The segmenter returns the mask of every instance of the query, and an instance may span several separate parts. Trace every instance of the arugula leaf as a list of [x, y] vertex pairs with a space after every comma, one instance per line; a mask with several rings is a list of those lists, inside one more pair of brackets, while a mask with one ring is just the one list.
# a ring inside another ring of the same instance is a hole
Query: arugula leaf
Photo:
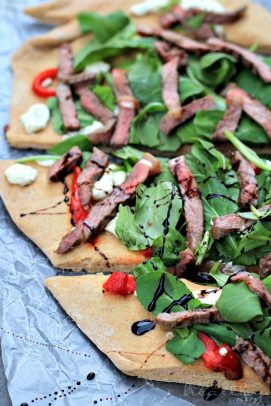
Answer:
[[113, 155], [119, 158], [124, 160], [128, 160], [133, 164], [134, 164], [139, 160], [141, 159], [144, 153], [141, 151], [133, 147], [129, 146], [126, 146], [113, 152]]
[[[237, 262], [242, 264], [243, 257], [247, 257], [248, 252], [260, 247], [266, 247], [266, 250], [270, 250], [271, 236], [271, 230], [265, 227], [263, 222], [257, 221], [250, 229], [243, 234], [239, 240], [238, 245], [234, 257]], [[254, 251], [253, 253], [257, 259], [257, 252]], [[263, 255], [260, 251], [259, 258]]]
[[210, 249], [214, 239], [210, 238], [210, 232], [207, 230], [204, 234], [204, 235], [201, 241], [198, 245], [195, 252], [196, 264], [197, 266], [201, 264], [205, 256]]
[[219, 271], [220, 266], [222, 262], [221, 260], [219, 261], [217, 261], [212, 267], [209, 273], [209, 275], [213, 277], [217, 283], [219, 287], [223, 287], [227, 282], [230, 276], [231, 275], [227, 275]]
[[58, 99], [55, 97], [51, 97], [47, 99], [47, 106], [50, 111], [51, 119], [52, 126], [54, 130], [57, 134], [63, 134], [65, 131], [64, 124], [62, 118], [61, 112], [59, 106]]
[[104, 16], [103, 16], [94, 12], [83, 12], [79, 13], [77, 17], [80, 25], [81, 30], [84, 34], [86, 33], [93, 32], [95, 37], [99, 42], [103, 43], [107, 41], [123, 29], [129, 24], [130, 20], [122, 11], [117, 11]]
[[41, 161], [53, 160], [57, 161], [60, 157], [59, 155], [50, 155], [46, 154], [48, 155], [34, 155], [21, 158], [15, 161], [18, 163], [25, 163]]
[[271, 328], [267, 328], [262, 332], [258, 332], [255, 334], [254, 341], [257, 346], [259, 346], [268, 357], [271, 357], [271, 348], [270, 344], [271, 334]]
[[78, 119], [80, 123], [80, 127], [83, 128], [87, 126], [92, 124], [94, 122], [94, 118], [87, 112], [83, 109], [79, 100], [76, 100], [75, 103], [76, 110]]
[[196, 113], [194, 120], [194, 123], [195, 129], [197, 136], [204, 136], [210, 139], [211, 139], [215, 131], [217, 124], [221, 121], [222, 117], [223, 119], [224, 111], [220, 110], [201, 110]]
[[261, 126], [250, 118], [244, 114], [240, 121], [238, 126], [238, 130], [236, 131], [236, 135], [241, 141], [252, 144], [259, 145], [265, 145], [269, 144], [269, 139], [267, 134]]
[[88, 151], [91, 149], [92, 145], [87, 136], [79, 134], [71, 137], [63, 141], [62, 141], [49, 149], [48, 148], [48, 152], [51, 154], [61, 155], [65, 153], [71, 148], [74, 146], [78, 146], [81, 150], [82, 151]]
[[262, 316], [263, 314], [259, 298], [256, 294], [250, 291], [244, 282], [238, 283], [232, 283], [227, 285], [222, 288], [222, 293], [220, 297], [216, 303], [216, 307], [224, 320], [235, 323], [242, 323], [247, 322], [253, 319], [258, 316]]
[[215, 53], [209, 53], [198, 59], [198, 57], [192, 56], [189, 57], [189, 67], [197, 79], [204, 84], [212, 88], [216, 88], [218, 85], [222, 84], [225, 86], [236, 72], [235, 62], [236, 64], [236, 58], [227, 54], [220, 52]]
[[134, 216], [130, 208], [131, 207], [119, 205], [119, 214], [117, 219], [116, 228], [116, 235], [121, 241], [125, 241], [126, 246], [131, 250], [141, 250], [152, 245], [152, 240], [144, 236], [144, 235], [134, 220]]
[[153, 53], [149, 53], [146, 55], [138, 55], [134, 64], [130, 68], [128, 72], [128, 77], [132, 92], [135, 97], [142, 105], [146, 105], [150, 103], [157, 102], [162, 103], [162, 86], [160, 72], [161, 63], [158, 57]]
[[[175, 312], [184, 310], [184, 308], [174, 301], [178, 301], [186, 295], [191, 293], [190, 291], [183, 282], [171, 274], [158, 271], [144, 274], [136, 279], [136, 285], [137, 298], [145, 309], [149, 311], [155, 316], [161, 312], [170, 310], [170, 312]], [[162, 283], [164, 288], [157, 300], [154, 300], [156, 291]]]
[[187, 21], [187, 25], [193, 30], [197, 30], [203, 24], [205, 17], [205, 13], [203, 12], [197, 14], [192, 17], [190, 17]]
[[262, 280], [262, 281], [269, 291], [271, 292], [271, 275], [268, 276]]
[[159, 256], [163, 261], [166, 266], [173, 266], [178, 260], [180, 256], [180, 252], [186, 248], [186, 242], [184, 236], [180, 235], [182, 234], [174, 228], [169, 226], [169, 231], [165, 236], [161, 236], [157, 238], [153, 241], [153, 254]]
[[253, 163], [259, 168], [270, 172], [271, 170], [271, 165], [268, 165], [267, 162], [258, 156], [255, 151], [254, 151], [241, 142], [234, 134], [226, 130], [224, 133], [225, 135], [228, 139], [235, 147], [249, 162]]
[[236, 339], [236, 335], [233, 331], [222, 324], [216, 324], [212, 323], [208, 325], [196, 324], [194, 326], [195, 330], [201, 332], [205, 333], [213, 339], [220, 345], [227, 343], [228, 344], [232, 347], [235, 345]]
[[133, 274], [134, 272], [134, 277], [137, 278], [148, 273], [159, 271], [160, 272], [166, 272], [166, 268], [161, 259], [158, 257], [153, 256], [151, 259], [140, 264], [134, 269]]
[[136, 33], [136, 29], [133, 23], [129, 23], [124, 29], [120, 31], [114, 36], [107, 41], [103, 43], [100, 42], [96, 39], [94, 39], [88, 43], [85, 47], [80, 50], [75, 57], [74, 64], [74, 68], [75, 72], [81, 71], [89, 64], [97, 61], [102, 60], [119, 55], [128, 50], [139, 49], [153, 49], [153, 39], [149, 38], [140, 38], [134, 37]]
[[182, 75], [179, 79], [179, 90], [181, 103], [189, 102], [187, 100], [192, 99], [196, 97], [200, 97], [204, 92], [202, 86], [192, 81], [189, 77], [183, 76]]
[[263, 171], [263, 169], [259, 175], [257, 175], [258, 190], [259, 188], [258, 197], [258, 207], [261, 207], [264, 203], [268, 202], [268, 194], [271, 189], [271, 173], [266, 171]]
[[173, 339], [166, 343], [166, 349], [170, 352], [174, 354], [176, 358], [177, 358], [181, 361], [186, 364], [191, 364], [202, 355], [205, 351], [204, 345], [198, 336], [196, 331], [194, 329], [188, 330], [190, 329], [176, 329], [176, 335]]
[[93, 93], [99, 98], [101, 102], [104, 106], [112, 111], [114, 111], [116, 107], [116, 101], [115, 96], [113, 90], [110, 86], [106, 85], [95, 85], [92, 89]]

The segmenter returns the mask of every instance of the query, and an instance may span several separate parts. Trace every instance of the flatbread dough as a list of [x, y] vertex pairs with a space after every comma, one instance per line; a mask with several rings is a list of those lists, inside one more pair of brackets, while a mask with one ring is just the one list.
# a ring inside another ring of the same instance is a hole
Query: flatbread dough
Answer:
[[[103, 275], [68, 276], [62, 276], [45, 279], [45, 285], [57, 300], [65, 311], [76, 323], [83, 332], [101, 351], [109, 357], [116, 367], [126, 374], [152, 380], [190, 384], [210, 387], [214, 381], [218, 381], [218, 386], [226, 390], [254, 393], [258, 391], [262, 394], [266, 395], [270, 393], [268, 387], [260, 381], [256, 374], [248, 367], [244, 366], [244, 377], [238, 381], [227, 380], [222, 373], [217, 373], [205, 368], [201, 360], [192, 365], [185, 365], [165, 349], [165, 344], [168, 339], [167, 333], [158, 326], [153, 330], [142, 336], [136, 336], [131, 331], [131, 327], [134, 322], [145, 319], [153, 319], [152, 315], [145, 310], [134, 295], [123, 297], [102, 292], [102, 286], [107, 277]], [[195, 284], [185, 281], [190, 288]], [[197, 289], [205, 288], [198, 285]]]
[[[68, 205], [64, 201], [63, 188], [63, 184], [59, 182], [55, 183], [47, 181], [47, 169], [35, 164], [31, 165], [38, 170], [38, 176], [35, 182], [28, 186], [23, 187], [9, 184], [4, 175], [4, 170], [14, 163], [14, 161], [0, 161], [0, 193], [4, 203], [12, 219], [19, 229], [39, 247], [50, 260], [55, 267], [76, 271], [85, 270], [89, 272], [110, 271], [121, 271], [128, 272], [147, 258], [142, 253], [130, 251], [113, 235], [107, 232], [100, 234], [94, 244], [85, 242], [68, 253], [61, 255], [56, 254], [55, 251], [61, 239], [72, 227], [70, 220], [71, 218]], [[71, 176], [67, 178], [68, 185], [71, 181]], [[28, 215], [22, 217], [21, 214], [26, 214]], [[34, 212], [37, 214], [29, 214]]]
[[[12, 62], [12, 66], [14, 73], [13, 89], [11, 103], [10, 125], [7, 134], [7, 139], [12, 146], [19, 148], [32, 148], [47, 149], [61, 141], [61, 136], [55, 133], [50, 124], [46, 129], [34, 134], [26, 134], [19, 120], [20, 116], [27, 111], [34, 102], [44, 102], [44, 100], [37, 97], [31, 92], [31, 83], [36, 74], [44, 70], [58, 65], [58, 45], [65, 41], [70, 41], [75, 52], [87, 43], [90, 36], [81, 37], [81, 33], [77, 22], [74, 18], [79, 11], [86, 10], [96, 11], [105, 14], [120, 8], [128, 12], [131, 5], [137, 3], [139, 0], [128, 0], [124, 2], [109, 1], [103, 2], [96, 0], [92, 1], [84, 0], [57, 0], [39, 6], [25, 9], [28, 14], [45, 22], [56, 24], [64, 24], [39, 37], [31, 38], [15, 53]], [[250, 3], [246, 0], [220, 0], [229, 10], [245, 3], [249, 4], [248, 12], [242, 21], [225, 27], [225, 31], [229, 40], [236, 42], [244, 46], [249, 46], [255, 43], [259, 44], [260, 48], [265, 51], [271, 51], [271, 37], [265, 34], [269, 31], [271, 24], [271, 15], [261, 6]], [[158, 14], [135, 18], [136, 23], [154, 25], [158, 23]]]

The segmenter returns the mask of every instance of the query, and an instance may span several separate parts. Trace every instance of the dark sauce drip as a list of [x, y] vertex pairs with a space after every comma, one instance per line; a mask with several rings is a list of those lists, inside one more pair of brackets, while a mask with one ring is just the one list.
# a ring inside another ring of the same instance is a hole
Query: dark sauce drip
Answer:
[[99, 249], [100, 248], [94, 245], [94, 250], [104, 259], [106, 263], [106, 267], [109, 268], [111, 267], [108, 257]]
[[91, 372], [87, 375], [86, 379], [89, 380], [93, 380], [95, 377], [95, 373], [93, 372]]
[[157, 271], [159, 269], [157, 265], [151, 260], [150, 259], [150, 263], [154, 271]]
[[155, 310], [157, 300], [159, 299], [164, 292], [165, 291], [164, 289], [165, 275], [164, 273], [160, 279], [159, 284], [156, 291], [155, 290], [154, 296], [148, 307], [148, 311], [151, 312]]
[[180, 298], [181, 299], [175, 300], [167, 307], [161, 312], [165, 313], [170, 313], [173, 307], [177, 305], [181, 306], [185, 308], [187, 304], [193, 297], [191, 294], [185, 294], [185, 295]]
[[147, 234], [144, 229], [145, 228], [144, 225], [140, 224], [139, 223], [139, 227], [141, 230], [145, 239], [148, 241], [146, 245], [146, 248], [149, 248], [151, 245], [148, 240], [152, 238], [151, 237], [147, 235]]
[[142, 189], [138, 188], [137, 187], [136, 194], [137, 195], [140, 197], [145, 196], [143, 197], [149, 198], [152, 196], [148, 195], [145, 193], [144, 192]]
[[161, 259], [164, 253], [164, 249], [166, 240], [166, 237], [169, 231], [169, 220], [171, 213], [171, 212], [173, 205], [173, 200], [176, 194], [176, 190], [173, 188], [171, 192], [171, 196], [170, 201], [167, 212], [166, 217], [163, 221], [162, 224], [164, 229], [163, 230], [163, 238], [162, 247], [159, 248], [157, 253], [158, 255]]
[[133, 324], [131, 328], [132, 333], [136, 335], [140, 336], [154, 329], [157, 322], [149, 320], [145, 319], [145, 320], [138, 321], [134, 323]]
[[213, 194], [208, 194], [206, 197], [207, 200], [210, 200], [214, 198], [221, 197], [230, 201], [236, 204], [236, 201], [233, 199], [229, 197], [219, 193], [215, 193]]
[[[52, 401], [55, 401], [61, 398], [67, 397], [69, 395], [76, 391], [81, 384], [80, 380], [71, 386], [66, 387], [68, 388], [63, 389], [50, 393], [47, 394], [41, 397], [37, 397], [31, 400], [31, 404], [33, 404], [37, 401], [39, 400], [41, 401], [47, 399], [49, 400], [48, 406], [52, 406]], [[29, 406], [29, 404], [24, 402], [19, 406]]]
[[61, 205], [63, 202], [64, 200], [64, 203], [68, 204], [69, 200], [69, 198], [67, 195], [67, 194], [69, 191], [69, 189], [65, 181], [62, 181], [64, 187], [63, 189], [64, 199], [48, 207], [39, 209], [35, 211], [32, 211], [28, 213], [22, 213], [21, 212], [20, 217], [24, 217], [30, 215], [62, 215], [67, 213], [65, 212], [48, 212], [48, 210], [53, 209]]

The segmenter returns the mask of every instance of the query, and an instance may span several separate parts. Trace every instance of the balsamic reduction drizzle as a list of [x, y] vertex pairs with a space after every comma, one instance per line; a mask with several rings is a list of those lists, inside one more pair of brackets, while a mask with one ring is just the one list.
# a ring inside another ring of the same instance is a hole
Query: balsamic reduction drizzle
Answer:
[[189, 278], [192, 282], [203, 283], [214, 283], [214, 280], [212, 276], [211, 276], [206, 272], [192, 272], [189, 274]]
[[86, 379], [89, 380], [93, 380], [95, 377], [95, 373], [93, 372], [91, 372], [87, 375]]
[[111, 267], [109, 260], [109, 258], [99, 249], [100, 248], [94, 245], [94, 250], [104, 259], [106, 263], [106, 267], [109, 268]]
[[155, 310], [156, 304], [157, 301], [164, 292], [165, 291], [164, 289], [165, 275], [164, 273], [160, 279], [159, 284], [156, 291], [155, 290], [154, 296], [152, 300], [148, 306], [148, 311], [151, 312]]
[[172, 303], [161, 312], [166, 313], [170, 313], [173, 307], [177, 305], [179, 305], [183, 307], [186, 307], [187, 303], [194, 297], [190, 294], [185, 294], [185, 295], [180, 298], [180, 299], [172, 301]]
[[154, 329], [157, 322], [145, 319], [144, 320], [138, 321], [134, 323], [133, 324], [131, 328], [132, 333], [136, 335], [140, 336]]
[[207, 200], [210, 200], [214, 198], [221, 197], [230, 201], [236, 204], [236, 201], [233, 199], [225, 195], [218, 193], [214, 193], [212, 194], [208, 194], [206, 197]]

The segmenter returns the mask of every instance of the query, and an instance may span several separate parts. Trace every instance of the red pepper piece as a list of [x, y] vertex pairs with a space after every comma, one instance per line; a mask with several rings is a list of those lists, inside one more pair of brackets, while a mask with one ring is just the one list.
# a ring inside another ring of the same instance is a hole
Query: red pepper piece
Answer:
[[205, 347], [205, 353], [201, 357], [203, 360], [206, 367], [214, 371], [219, 372], [223, 372], [226, 378], [232, 380], [236, 380], [241, 379], [243, 375], [243, 371], [242, 364], [238, 356], [227, 344], [223, 344], [220, 346], [217, 345], [214, 340], [213, 340], [203, 333], [199, 332], [198, 334]]
[[32, 91], [37, 95], [40, 97], [45, 98], [51, 97], [56, 95], [55, 89], [51, 88], [46, 88], [42, 86], [43, 81], [48, 78], [55, 79], [57, 75], [58, 69], [56, 68], [51, 68], [53, 69], [48, 69], [39, 73], [34, 79], [32, 83]]
[[150, 247], [143, 250], [140, 250], [139, 253], [141, 253], [146, 259], [150, 259], [151, 258], [153, 254], [153, 250], [152, 247]]
[[257, 167], [254, 163], [250, 163], [250, 165], [254, 171], [256, 175], [259, 175], [261, 173], [261, 169]]
[[70, 210], [71, 212], [74, 225], [76, 225], [82, 221], [87, 217], [88, 213], [88, 211], [84, 209], [82, 205], [79, 197], [79, 193], [77, 181], [79, 174], [80, 176], [81, 170], [79, 167], [74, 167], [74, 172], [71, 189], [71, 193]]
[[132, 275], [128, 275], [122, 272], [113, 272], [107, 280], [103, 285], [103, 288], [106, 292], [125, 296], [134, 293], [136, 289], [136, 285], [134, 277]]

